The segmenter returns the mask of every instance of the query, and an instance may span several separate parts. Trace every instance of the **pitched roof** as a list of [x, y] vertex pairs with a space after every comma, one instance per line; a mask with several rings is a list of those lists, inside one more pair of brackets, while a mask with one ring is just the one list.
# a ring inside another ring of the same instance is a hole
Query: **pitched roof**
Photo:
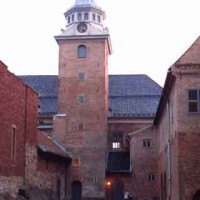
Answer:
[[159, 85], [147, 76], [145, 75], [109, 75], [109, 99], [110, 117], [153, 117], [156, 111], [159, 102], [160, 96], [162, 89]]
[[[155, 82], [146, 75], [110, 75], [109, 78], [109, 117], [153, 117], [156, 111], [159, 101], [162, 88]], [[19, 76], [23, 81], [34, 89], [39, 95], [40, 113], [43, 114], [57, 114], [57, 105], [58, 83], [58, 76], [46, 76]]]
[[188, 49], [176, 62], [175, 64], [178, 65], [193, 64], [200, 64], [200, 38], [199, 36], [196, 40]]
[[38, 149], [45, 153], [49, 153], [63, 158], [71, 159], [72, 157], [71, 153], [65, 150], [65, 148], [54, 139], [46, 134], [47, 133], [41, 132], [39, 130], [37, 137], [38, 145]]
[[24, 81], [24, 83], [28, 85], [34, 89], [38, 94], [39, 96], [40, 114], [56, 114], [57, 112], [57, 103], [58, 85], [58, 76], [56, 75], [41, 75], [37, 76], [19, 76], [20, 79]]
[[130, 172], [130, 153], [128, 152], [123, 152], [125, 151], [116, 152], [112, 151], [108, 153], [107, 167], [106, 170], [108, 172], [113, 172], [111, 173], [117, 172], [126, 173]]

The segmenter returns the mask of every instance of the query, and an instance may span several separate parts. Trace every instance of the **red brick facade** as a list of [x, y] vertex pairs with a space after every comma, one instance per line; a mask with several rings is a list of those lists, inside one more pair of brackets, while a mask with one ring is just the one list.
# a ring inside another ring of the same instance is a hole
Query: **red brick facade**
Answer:
[[[199, 54], [200, 50], [200, 37], [195, 42], [177, 62], [169, 69], [162, 95], [155, 119], [151, 131], [143, 130], [130, 134], [131, 140], [131, 152], [133, 173], [137, 175], [142, 183], [141, 185], [135, 182], [137, 179], [133, 179], [133, 193], [136, 192], [137, 196], [141, 197], [138, 199], [151, 199], [155, 196], [159, 196], [161, 200], [174, 200], [183, 199], [188, 200], [199, 199], [200, 181], [200, 173], [199, 169], [200, 165], [200, 153], [199, 149], [200, 143], [200, 127], [199, 104], [198, 107], [200, 96], [196, 96], [200, 88], [200, 69], [199, 71], [200, 58]], [[149, 137], [155, 145], [152, 146], [152, 150], [146, 151], [144, 155], [141, 150], [136, 147], [142, 142], [138, 142], [138, 138]], [[148, 190], [147, 182], [143, 176], [144, 172], [151, 170], [155, 172], [155, 183], [149, 191]], [[189, 97], [189, 90], [191, 90], [195, 93], [194, 97]], [[154, 164], [149, 163], [143, 164], [149, 160], [154, 160]], [[193, 98], [191, 102], [193, 103], [189, 104], [189, 98]], [[135, 187], [139, 188], [138, 195]], [[188, 110], [193, 108], [192, 112]]]
[[[107, 43], [105, 39], [75, 40], [66, 40], [59, 41], [60, 54], [59, 61], [59, 81], [58, 104], [59, 113], [63, 113], [67, 116], [59, 117], [59, 115], [55, 121], [55, 134], [61, 141], [65, 143], [67, 149], [73, 153], [74, 159], [79, 159], [79, 166], [71, 166], [70, 174], [71, 176], [69, 186], [72, 186], [74, 181], [80, 181], [82, 185], [82, 198], [104, 198], [105, 170], [106, 139], [107, 131], [108, 91], [107, 58], [109, 53]], [[85, 45], [87, 53], [85, 58], [78, 58], [77, 54], [79, 45]], [[84, 72], [84, 79], [80, 79], [79, 74]], [[69, 189], [69, 195], [71, 195], [71, 189]], [[98, 160], [98, 167], [96, 167], [96, 163]]]
[[[0, 186], [0, 192], [5, 192], [11, 190], [11, 192], [14, 196], [19, 187], [27, 183], [27, 175], [32, 165], [27, 165], [26, 160], [27, 154], [25, 149], [32, 148], [36, 151], [37, 116], [38, 102], [37, 94], [29, 87], [25, 85], [22, 81], [13, 74], [8, 71], [6, 66], [0, 61], [0, 78], [1, 82], [0, 87], [0, 98], [1, 96], [0, 111], [1, 115], [0, 120], [1, 133], [0, 146], [1, 146], [0, 151], [0, 175], [1, 179]], [[13, 187], [10, 187], [10, 181], [13, 182]]]

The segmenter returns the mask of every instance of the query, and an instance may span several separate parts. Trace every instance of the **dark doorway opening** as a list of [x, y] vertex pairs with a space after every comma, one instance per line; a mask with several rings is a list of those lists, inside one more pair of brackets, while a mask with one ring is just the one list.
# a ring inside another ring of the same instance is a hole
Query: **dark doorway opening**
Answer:
[[61, 181], [59, 180], [57, 180], [57, 196], [59, 200], [61, 197]]
[[75, 181], [73, 182], [72, 183], [71, 188], [71, 192], [72, 198], [70, 199], [75, 200], [81, 200], [82, 192], [82, 186], [80, 181]]
[[119, 180], [116, 180], [112, 188], [112, 200], [124, 200], [124, 186], [123, 181], [122, 181], [118, 179]]
[[200, 190], [198, 190], [195, 194], [192, 200], [200, 200]]

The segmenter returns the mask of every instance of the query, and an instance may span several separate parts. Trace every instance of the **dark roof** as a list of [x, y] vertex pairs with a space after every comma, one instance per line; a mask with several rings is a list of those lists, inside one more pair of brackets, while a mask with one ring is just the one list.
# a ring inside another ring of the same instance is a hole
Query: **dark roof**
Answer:
[[38, 149], [45, 153], [53, 154], [54, 155], [64, 158], [71, 159], [72, 157], [71, 153], [69, 153], [69, 152], [65, 150], [65, 148], [54, 139], [46, 134], [47, 133], [42, 132], [38, 132], [37, 139], [38, 145]]
[[[109, 117], [153, 117], [156, 111], [160, 97], [162, 89], [159, 85], [147, 76], [145, 75], [109, 75]], [[39, 98], [40, 110], [41, 114], [53, 114], [57, 113], [57, 103], [58, 81], [58, 76], [50, 76], [19, 76], [26, 84], [30, 86], [39, 94]]]
[[57, 103], [58, 85], [58, 76], [56, 75], [41, 75], [37, 76], [19, 76], [20, 79], [24, 81], [24, 83], [30, 86], [38, 93], [39, 97], [40, 113], [43, 114], [56, 114], [57, 112]]
[[162, 89], [159, 85], [147, 76], [145, 75], [109, 75], [109, 99], [110, 117], [154, 117], [159, 101], [160, 96]]
[[114, 152], [109, 152], [108, 155], [107, 166], [106, 171], [109, 172], [113, 173], [117, 172], [126, 173], [130, 172], [130, 153], [128, 152], [119, 151], [121, 152], [116, 152], [112, 151]]

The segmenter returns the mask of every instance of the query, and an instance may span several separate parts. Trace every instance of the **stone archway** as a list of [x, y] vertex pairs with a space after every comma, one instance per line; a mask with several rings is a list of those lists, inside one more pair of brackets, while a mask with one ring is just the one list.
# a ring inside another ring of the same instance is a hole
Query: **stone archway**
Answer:
[[71, 198], [72, 196], [71, 200], [81, 200], [82, 196], [82, 185], [80, 181], [73, 181], [71, 187]]
[[200, 200], [200, 190], [198, 190], [193, 197], [192, 200]]

